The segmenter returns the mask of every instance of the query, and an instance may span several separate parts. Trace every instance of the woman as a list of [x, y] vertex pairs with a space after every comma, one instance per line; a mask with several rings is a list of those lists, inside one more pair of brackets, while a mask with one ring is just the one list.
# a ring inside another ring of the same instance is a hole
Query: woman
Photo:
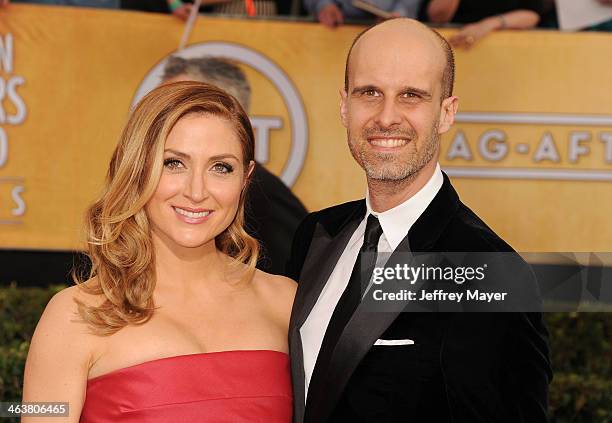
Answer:
[[292, 280], [255, 270], [258, 245], [243, 229], [243, 205], [254, 156], [253, 132], [248, 117], [234, 98], [210, 85], [197, 82], [180, 82], [157, 87], [140, 102], [130, 117], [111, 160], [104, 192], [87, 212], [88, 249], [93, 265], [90, 279], [57, 294], [48, 304], [32, 339], [25, 372], [24, 401], [53, 401], [70, 402], [70, 416], [63, 421], [80, 422], [245, 421], [287, 422], [291, 421], [291, 393], [287, 351], [287, 328], [296, 286]]
[[428, 0], [422, 4], [421, 20], [436, 24], [455, 23], [467, 24], [456, 33], [449, 40], [453, 47], [470, 48], [477, 42], [493, 31], [507, 29], [528, 29], [536, 27], [539, 21], [543, 6], [542, 0]]

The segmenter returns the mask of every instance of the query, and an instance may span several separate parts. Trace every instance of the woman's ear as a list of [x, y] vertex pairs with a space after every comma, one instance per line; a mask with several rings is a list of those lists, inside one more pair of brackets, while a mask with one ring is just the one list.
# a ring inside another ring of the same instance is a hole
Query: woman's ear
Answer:
[[255, 161], [251, 160], [248, 165], [246, 173], [246, 177], [245, 180], [244, 185], [245, 187], [250, 180], [253, 175], [253, 174], [255, 167]]

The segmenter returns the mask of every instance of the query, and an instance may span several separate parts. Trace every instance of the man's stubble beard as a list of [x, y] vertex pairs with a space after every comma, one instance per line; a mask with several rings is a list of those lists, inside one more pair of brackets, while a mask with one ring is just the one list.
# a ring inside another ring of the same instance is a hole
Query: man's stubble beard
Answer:
[[[350, 130], [346, 131], [349, 141], [349, 147], [352, 155], [357, 162], [364, 170], [368, 179], [377, 181], [398, 183], [415, 178], [423, 167], [427, 165], [437, 154], [440, 144], [440, 136], [438, 132], [439, 122], [435, 122], [429, 135], [425, 140], [420, 150], [416, 150], [416, 133], [412, 131], [388, 131], [372, 129], [362, 131], [361, 140], [353, 142]], [[403, 148], [413, 146], [412, 153], [405, 161], [398, 162], [397, 154], [391, 153], [381, 153], [370, 151], [360, 147], [368, 145], [367, 137], [375, 134], [390, 137], [405, 137], [409, 139], [409, 144]]]

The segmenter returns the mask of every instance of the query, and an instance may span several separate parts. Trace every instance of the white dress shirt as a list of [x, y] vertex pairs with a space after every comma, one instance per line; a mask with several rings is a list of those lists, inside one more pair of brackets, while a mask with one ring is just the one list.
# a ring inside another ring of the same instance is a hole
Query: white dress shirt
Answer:
[[300, 329], [300, 333], [302, 341], [305, 376], [305, 392], [307, 397], [309, 384], [324, 336], [335, 307], [347, 286], [360, 249], [363, 243], [365, 228], [368, 215], [373, 214], [379, 219], [383, 232], [379, 240], [378, 247], [379, 252], [393, 252], [405, 237], [412, 226], [429, 205], [443, 184], [443, 176], [438, 163], [434, 173], [422, 189], [400, 205], [381, 213], [374, 212], [371, 208], [368, 194], [366, 194], [367, 213], [353, 234], [309, 315]]

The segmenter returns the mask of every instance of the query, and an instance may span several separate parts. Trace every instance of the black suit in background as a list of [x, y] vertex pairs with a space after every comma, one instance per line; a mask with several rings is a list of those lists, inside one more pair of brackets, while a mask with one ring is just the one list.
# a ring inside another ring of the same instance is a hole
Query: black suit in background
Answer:
[[[294, 421], [313, 423], [336, 422], [413, 422], [495, 423], [546, 422], [548, 385], [552, 377], [548, 355], [547, 333], [540, 313], [368, 313], [358, 308], [340, 336], [333, 352], [321, 365], [326, 367], [314, 370], [304, 410], [304, 371], [300, 330], [353, 233], [366, 214], [365, 200], [344, 204], [310, 214], [297, 231], [287, 275], [299, 281], [290, 326], [289, 336], [294, 388]], [[443, 186], [395, 251], [444, 252], [511, 252], [511, 248], [460, 201], [448, 178], [445, 174]], [[388, 346], [373, 346], [377, 339], [413, 339], [416, 345]]]
[[[544, 13], [544, 0], [461, 0], [456, 12], [450, 22], [455, 23], [470, 23], [477, 22], [485, 18], [521, 9], [531, 10], [539, 14]], [[428, 22], [427, 8], [432, 0], [426, 0], [420, 4], [419, 20], [423, 22]]]
[[256, 163], [248, 190], [247, 199], [245, 203], [245, 226], [248, 233], [259, 241], [261, 249], [257, 268], [275, 274], [282, 274], [290, 255], [292, 239], [302, 219], [307, 215], [307, 211], [300, 201], [282, 181], [260, 164]]
[[[142, 11], [146, 12], [161, 13], [171, 13], [168, 5], [166, 0], [120, 0], [120, 7], [121, 9]], [[184, 3], [193, 3], [190, 1], [184, 1]]]

